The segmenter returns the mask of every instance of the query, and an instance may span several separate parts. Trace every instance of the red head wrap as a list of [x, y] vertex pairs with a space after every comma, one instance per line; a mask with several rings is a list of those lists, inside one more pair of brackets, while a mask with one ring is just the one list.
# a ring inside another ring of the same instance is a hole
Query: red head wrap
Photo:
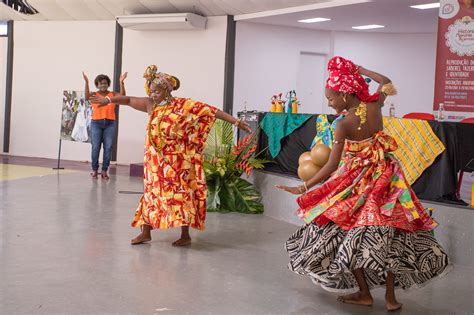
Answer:
[[357, 66], [351, 61], [343, 58], [339, 56], [335, 56], [329, 61], [328, 65], [329, 77], [326, 84], [326, 88], [336, 91], [351, 94], [355, 94], [362, 102], [373, 102], [377, 101], [379, 97], [379, 93], [370, 94], [368, 85], [362, 76], [358, 72]]

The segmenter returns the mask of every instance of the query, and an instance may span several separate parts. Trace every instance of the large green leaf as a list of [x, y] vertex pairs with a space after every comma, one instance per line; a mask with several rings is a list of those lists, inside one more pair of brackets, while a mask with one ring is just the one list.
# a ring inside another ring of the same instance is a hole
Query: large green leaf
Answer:
[[237, 176], [235, 179], [225, 181], [219, 194], [222, 210], [227, 211], [246, 213], [251, 213], [255, 214], [264, 212], [264, 207], [261, 201], [262, 198], [259, 192], [255, 189], [251, 183]]
[[[205, 154], [210, 157], [216, 156], [220, 156], [223, 154], [228, 154], [234, 142], [234, 137], [233, 126], [229, 123], [225, 121], [221, 120], [216, 120], [208, 136], [206, 141], [206, 145]], [[223, 150], [226, 152], [221, 152]]]
[[211, 179], [207, 179], [206, 181], [207, 187], [207, 196], [206, 200], [207, 210], [211, 212], [218, 211], [221, 205], [220, 204], [220, 199], [219, 195], [221, 188], [221, 182], [222, 184], [221, 178], [217, 176]]

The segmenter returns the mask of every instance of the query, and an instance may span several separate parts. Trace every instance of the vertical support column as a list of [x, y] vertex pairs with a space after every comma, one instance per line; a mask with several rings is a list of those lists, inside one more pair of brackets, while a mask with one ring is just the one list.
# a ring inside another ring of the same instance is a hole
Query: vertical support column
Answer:
[[8, 21], [7, 24], [8, 29], [7, 32], [8, 41], [7, 54], [6, 84], [5, 93], [5, 101], [4, 124], [4, 130], [3, 153], [9, 153], [10, 143], [11, 117], [12, 95], [13, 71], [13, 60], [14, 44], [13, 37], [14, 25], [13, 21]]
[[[122, 61], [123, 39], [123, 29], [121, 25], [116, 21], [115, 44], [114, 66], [113, 83], [113, 91], [120, 91], [120, 77], [122, 70]], [[115, 111], [116, 116], [115, 127], [115, 132], [111, 156], [111, 161], [117, 161], [118, 142], [119, 122], [119, 106], [116, 106]]]
[[226, 43], [225, 62], [224, 85], [223, 112], [224, 111], [232, 115], [233, 111], [234, 85], [235, 54], [236, 28], [236, 23], [233, 16], [227, 16], [227, 28]]

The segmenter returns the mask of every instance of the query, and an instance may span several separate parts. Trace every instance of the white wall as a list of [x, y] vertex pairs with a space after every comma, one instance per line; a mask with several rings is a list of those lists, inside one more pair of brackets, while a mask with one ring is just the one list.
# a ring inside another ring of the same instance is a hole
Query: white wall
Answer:
[[[234, 104], [234, 112], [242, 110], [244, 102], [248, 102], [247, 109], [268, 110], [270, 106], [270, 97], [278, 92], [285, 92], [296, 87], [301, 52], [322, 54], [328, 57], [338, 54], [354, 59], [358, 63], [388, 75], [392, 78], [399, 90], [400, 95], [392, 99], [396, 106], [396, 113], [400, 116], [410, 111], [420, 111], [431, 112], [434, 82], [436, 34], [384, 34], [329, 32], [308, 30], [243, 22], [237, 22]], [[92, 78], [99, 73], [113, 74], [115, 23], [111, 21], [61, 22], [15, 22], [15, 38], [12, 107], [12, 121], [10, 154], [15, 155], [56, 158], [60, 124], [62, 93], [64, 89], [83, 90], [82, 69]], [[222, 108], [223, 96], [226, 31], [226, 17], [213, 17], [208, 19], [208, 29], [200, 31], [162, 31], [142, 32], [124, 29], [123, 70], [130, 72], [125, 86], [129, 95], [144, 96], [142, 73], [147, 65], [156, 64], [161, 70], [178, 76], [183, 86], [174, 94], [206, 102]], [[146, 114], [137, 112], [122, 106], [119, 134], [118, 163], [141, 162], [143, 155], [143, 145], [147, 120]], [[63, 145], [63, 159], [90, 160], [90, 145], [65, 141]], [[314, 113], [328, 110], [323, 101], [320, 107], [303, 106], [300, 111]], [[0, 90], [0, 101], [4, 99]]]
[[8, 37], [0, 37], [0, 153], [3, 152], [4, 127], [4, 122], [5, 102], [6, 80], [7, 53], [8, 47]]
[[[247, 104], [247, 110], [269, 111], [271, 103], [271, 96], [280, 92], [285, 93], [296, 88], [301, 52], [306, 52], [330, 55], [331, 50], [331, 34], [327, 32], [321, 32], [296, 28], [285, 27], [244, 22], [237, 22], [236, 38], [235, 75], [234, 100], [234, 113], [243, 110], [245, 100]], [[300, 109], [305, 112], [316, 112], [307, 106]]]
[[[62, 90], [84, 90], [84, 83], [81, 72], [86, 71], [92, 81], [97, 74], [104, 73], [112, 77], [114, 57], [115, 21], [50, 22], [46, 21], [25, 22], [21, 21], [14, 24], [14, 53], [11, 136], [10, 141], [10, 155], [56, 158], [57, 154], [61, 115], [62, 95]], [[63, 141], [62, 158], [73, 160], [90, 160], [90, 144], [86, 144]]]
[[[269, 111], [271, 96], [280, 91], [285, 92], [296, 88], [300, 52], [310, 52], [326, 54], [330, 57], [340, 55], [348, 58], [359, 64], [387, 75], [393, 80], [399, 91], [399, 95], [388, 100], [396, 105], [396, 115], [400, 116], [413, 111], [432, 112], [432, 104], [433, 100], [436, 45], [436, 34], [399, 34], [348, 32], [327, 32], [244, 22], [237, 22], [234, 106], [234, 112], [242, 110], [244, 101], [248, 103], [247, 109]], [[299, 111], [311, 113], [331, 113], [325, 102], [319, 106], [303, 106]], [[388, 105], [383, 112], [388, 115]]]
[[[210, 17], [207, 22], [207, 29], [197, 31], [152, 31], [144, 32], [125, 29], [123, 47], [123, 71], [128, 71], [128, 79], [126, 83], [128, 95], [145, 96], [143, 73], [147, 66], [151, 64], [156, 64], [159, 70], [177, 76], [181, 82], [181, 88], [172, 94], [179, 96], [191, 98], [222, 108], [223, 98], [225, 51], [227, 24], [227, 17]], [[135, 111], [129, 107], [121, 106], [120, 113], [118, 155], [118, 163], [130, 163], [143, 162], [143, 147], [148, 116], [144, 113]]]
[[433, 112], [434, 82], [436, 51], [436, 34], [392, 34], [372, 33], [336, 32], [334, 46], [334, 55], [342, 55], [367, 68], [381, 73], [390, 77], [398, 90], [399, 94], [388, 99], [383, 110], [384, 114], [388, 116], [388, 103], [394, 102], [396, 109], [396, 116], [400, 117], [410, 112]]
[[[84, 90], [84, 85], [81, 72], [85, 70], [91, 81], [98, 73], [104, 73], [112, 77], [114, 57], [115, 21], [56, 22], [15, 22], [12, 112], [12, 123], [10, 147], [10, 155], [56, 158], [59, 135], [62, 95], [63, 89]], [[125, 86], [129, 95], [144, 96], [143, 81], [142, 74], [147, 65], [156, 64], [161, 70], [175, 75], [181, 79], [181, 88], [174, 95], [193, 98], [222, 108], [223, 97], [225, 50], [227, 23], [227, 17], [213, 17], [208, 19], [207, 29], [202, 31], [163, 31], [143, 32], [124, 30], [123, 57], [123, 70], [130, 72]], [[146, 114], [135, 112], [129, 108], [122, 106], [119, 132], [118, 163], [140, 162], [143, 158], [143, 147], [147, 118]], [[90, 161], [90, 145], [63, 141], [62, 159]], [[90, 89], [94, 89], [93, 82]]]

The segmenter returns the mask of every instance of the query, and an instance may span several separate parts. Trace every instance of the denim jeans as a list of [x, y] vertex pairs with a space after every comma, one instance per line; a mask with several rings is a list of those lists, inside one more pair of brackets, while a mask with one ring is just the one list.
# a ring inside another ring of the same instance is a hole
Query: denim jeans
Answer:
[[115, 120], [102, 119], [100, 120], [91, 120], [91, 138], [92, 150], [91, 154], [92, 164], [92, 171], [98, 171], [99, 167], [99, 157], [102, 143], [103, 145], [103, 157], [102, 170], [105, 171], [109, 169], [112, 148], [115, 131]]

